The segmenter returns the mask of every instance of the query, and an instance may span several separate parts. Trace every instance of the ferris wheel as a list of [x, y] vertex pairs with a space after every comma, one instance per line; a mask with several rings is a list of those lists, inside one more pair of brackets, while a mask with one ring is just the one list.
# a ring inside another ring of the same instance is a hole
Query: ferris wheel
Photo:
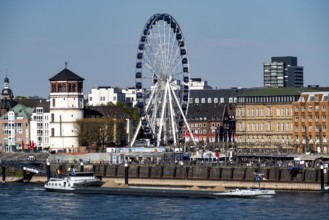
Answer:
[[[183, 34], [176, 20], [170, 14], [155, 14], [149, 19], [145, 25], [138, 44], [135, 79], [137, 104], [140, 115], [140, 120], [131, 143], [133, 147], [140, 129], [142, 129], [146, 138], [153, 140], [155, 146], [177, 144], [179, 140], [179, 134], [182, 134], [184, 124], [191, 135], [192, 134], [186, 119], [190, 94], [189, 89], [189, 83], [190, 77], [188, 56]], [[194, 141], [193, 135], [192, 140]]]

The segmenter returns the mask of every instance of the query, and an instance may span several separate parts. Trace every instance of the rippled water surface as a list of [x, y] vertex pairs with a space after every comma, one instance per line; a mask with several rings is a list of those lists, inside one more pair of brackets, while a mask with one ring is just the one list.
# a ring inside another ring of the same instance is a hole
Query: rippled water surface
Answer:
[[328, 219], [329, 213], [329, 194], [324, 194], [312, 192], [279, 192], [276, 198], [243, 199], [239, 198], [203, 199], [147, 197], [127, 196], [95, 195], [79, 195], [68, 193], [45, 192], [42, 184], [5, 183], [0, 185], [0, 218], [5, 219], [114, 219], [224, 219]]

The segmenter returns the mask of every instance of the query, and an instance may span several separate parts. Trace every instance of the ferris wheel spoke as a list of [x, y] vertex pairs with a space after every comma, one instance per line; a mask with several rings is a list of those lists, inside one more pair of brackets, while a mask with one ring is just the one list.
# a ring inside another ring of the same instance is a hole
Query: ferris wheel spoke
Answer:
[[176, 76], [180, 74], [182, 74], [182, 72], [178, 72], [174, 70], [178, 67], [178, 65], [182, 64], [181, 63], [181, 59], [177, 59], [175, 63], [173, 63], [172, 67], [169, 72], [171, 74], [169, 75]]

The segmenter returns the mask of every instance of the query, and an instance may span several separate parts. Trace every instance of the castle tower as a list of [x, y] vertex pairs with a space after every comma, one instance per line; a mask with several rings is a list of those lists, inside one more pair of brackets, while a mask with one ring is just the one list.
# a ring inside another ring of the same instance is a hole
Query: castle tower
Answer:
[[50, 150], [62, 150], [65, 152], [77, 152], [79, 147], [78, 136], [75, 126], [75, 122], [80, 119], [84, 118], [84, 108], [83, 85], [83, 80], [85, 79], [77, 75], [65, 67], [63, 70], [51, 78], [49, 79], [50, 83], [50, 137], [49, 141], [50, 145]]
[[2, 97], [0, 101], [0, 115], [2, 115], [4, 114], [16, 105], [17, 103], [14, 99], [14, 95], [11, 89], [10, 88], [9, 84], [9, 80], [7, 76], [6, 76], [4, 80], [4, 85], [1, 94]]

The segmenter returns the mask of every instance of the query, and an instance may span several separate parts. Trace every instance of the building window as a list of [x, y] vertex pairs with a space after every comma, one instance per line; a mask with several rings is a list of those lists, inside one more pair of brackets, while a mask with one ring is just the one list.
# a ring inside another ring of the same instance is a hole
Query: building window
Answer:
[[319, 125], [316, 125], [316, 132], [319, 132]]
[[51, 122], [54, 122], [54, 114], [52, 112], [51, 117]]
[[201, 103], [205, 103], [205, 98], [201, 98]]
[[56, 92], [56, 84], [52, 84], [51, 87], [51, 92]]
[[322, 120], [325, 121], [326, 121], [326, 115], [322, 115]]
[[218, 98], [214, 98], [214, 103], [218, 103]]
[[195, 103], [199, 103], [199, 98], [195, 98]]
[[56, 99], [54, 97], [52, 100], [52, 107], [56, 107], [55, 106]]
[[208, 103], [212, 103], [212, 98], [208, 98]]
[[308, 111], [311, 112], [312, 112], [312, 106], [308, 106]]
[[319, 121], [319, 115], [315, 115], [315, 120], [316, 122]]
[[324, 105], [322, 105], [322, 110], [325, 111], [326, 110], [326, 106]]
[[281, 112], [281, 116], [284, 116], [284, 108], [282, 108]]
[[51, 137], [54, 137], [54, 128], [51, 128]]
[[268, 131], [271, 131], [272, 130], [272, 126], [270, 121], [268, 124]]
[[286, 116], [290, 116], [290, 110], [292, 109], [287, 108], [286, 111]]

